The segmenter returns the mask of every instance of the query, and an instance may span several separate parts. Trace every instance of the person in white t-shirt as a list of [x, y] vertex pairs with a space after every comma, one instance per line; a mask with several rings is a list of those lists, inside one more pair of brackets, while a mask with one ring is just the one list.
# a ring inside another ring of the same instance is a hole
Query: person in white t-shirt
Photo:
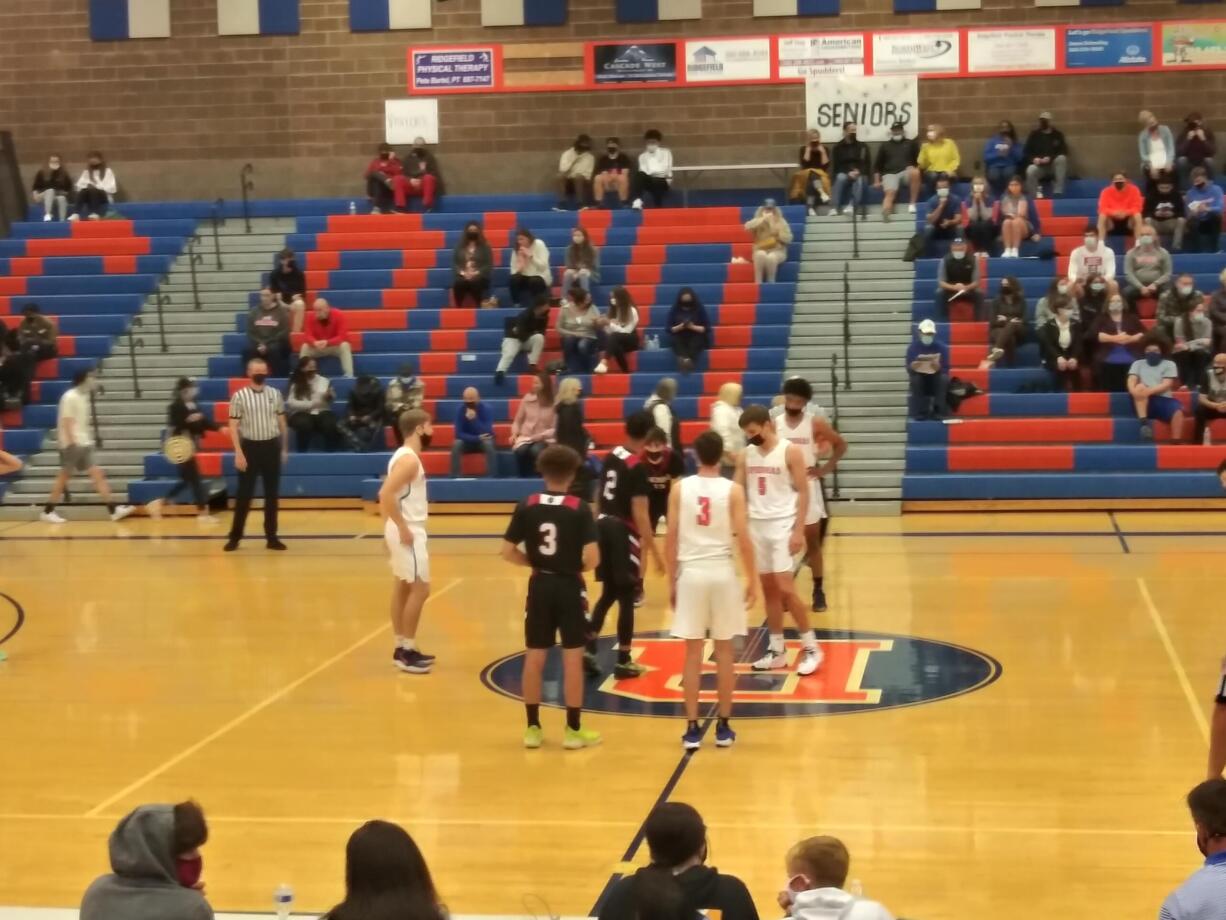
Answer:
[[1070, 256], [1067, 274], [1073, 296], [1080, 302], [1085, 296], [1088, 283], [1095, 279], [1106, 282], [1108, 299], [1119, 291], [1116, 279], [1116, 260], [1114, 251], [1101, 239], [1096, 229], [1089, 229], [1084, 232], [1083, 245], [1074, 249]]
[[649, 128], [644, 135], [645, 150], [639, 155], [637, 170], [634, 177], [635, 197], [632, 205], [634, 209], [642, 209], [644, 205], [644, 196], [649, 197], [656, 208], [663, 207], [669, 195], [673, 174], [673, 156], [670, 149], [662, 145], [663, 136], [659, 130]]

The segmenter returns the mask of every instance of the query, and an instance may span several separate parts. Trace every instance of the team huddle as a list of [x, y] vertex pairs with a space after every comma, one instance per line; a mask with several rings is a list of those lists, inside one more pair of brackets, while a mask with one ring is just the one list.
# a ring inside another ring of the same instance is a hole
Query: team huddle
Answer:
[[[596, 644], [609, 611], [617, 605], [615, 679], [632, 681], [645, 671], [633, 658], [635, 607], [641, 602], [646, 559], [666, 575], [673, 613], [670, 634], [685, 643], [683, 686], [686, 729], [681, 741], [687, 750], [699, 749], [711, 720], [700, 722], [699, 703], [707, 639], [712, 642], [717, 691], [715, 745], [728, 748], [737, 740], [730, 723], [736, 678], [735, 641], [749, 634], [748, 613], [761, 593], [766, 608], [767, 648], [751, 665], [756, 672], [794, 668], [801, 677], [817, 672], [823, 657], [808, 615], [826, 610], [821, 551], [828, 518], [822, 483], [846, 451], [846, 442], [811, 404], [812, 390], [806, 379], [795, 377], [785, 381], [776, 411], [750, 405], [739, 416], [747, 447], [738, 455], [733, 479], [723, 476], [724, 438], [709, 430], [693, 441], [697, 472], [685, 477], [681, 453], [673, 451], [647, 411], [632, 414], [625, 422], [625, 443], [607, 452], [598, 481], [595, 517], [576, 481], [583, 461], [572, 448], [554, 444], [541, 452], [536, 463], [545, 489], [518, 502], [504, 535], [501, 553], [505, 561], [531, 569], [525, 605], [525, 651], [522, 686], [526, 714], [525, 747], [538, 749], [545, 742], [540, 713], [546, 655], [560, 641], [563, 652], [564, 749], [580, 749], [600, 743], [600, 734], [581, 725], [585, 677], [601, 675]], [[420, 456], [433, 432], [426, 412], [412, 409], [399, 419], [405, 444], [393, 454], [379, 498], [394, 581], [390, 613], [396, 642], [392, 663], [407, 673], [428, 674], [436, 660], [417, 646], [416, 634], [429, 590], [426, 478]], [[801, 553], [813, 572], [813, 600], [808, 608], [796, 592], [794, 559]], [[584, 573], [594, 571], [603, 588], [589, 614]], [[790, 654], [784, 635], [784, 609], [791, 613], [800, 646]], [[668, 520], [662, 553], [655, 536], [660, 518]], [[739, 554], [744, 584], [739, 583], [733, 558]]]

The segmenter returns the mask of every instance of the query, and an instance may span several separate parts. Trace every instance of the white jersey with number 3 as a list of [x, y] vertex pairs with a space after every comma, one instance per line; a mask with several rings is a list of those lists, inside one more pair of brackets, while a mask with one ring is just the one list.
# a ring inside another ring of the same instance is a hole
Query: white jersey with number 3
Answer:
[[411, 526], [424, 527], [428, 513], [426, 477], [420, 458], [411, 448], [402, 446], [392, 455], [388, 467], [389, 476], [396, 465], [403, 457], [411, 455], [418, 458], [418, 471], [416, 476], [397, 498], [404, 521]]
[[730, 509], [731, 480], [722, 477], [692, 475], [682, 479], [678, 485], [679, 497], [678, 562], [688, 562], [729, 560], [732, 555], [733, 536]]
[[759, 446], [747, 445], [744, 454], [745, 462], [748, 517], [753, 520], [775, 520], [794, 519], [797, 511], [797, 494], [794, 489], [786, 457], [789, 442], [781, 437], [773, 449], [765, 454]]

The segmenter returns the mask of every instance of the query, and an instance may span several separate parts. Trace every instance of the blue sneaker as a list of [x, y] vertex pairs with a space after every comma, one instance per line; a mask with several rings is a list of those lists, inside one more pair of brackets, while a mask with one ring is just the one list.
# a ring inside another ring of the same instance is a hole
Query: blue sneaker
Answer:
[[682, 738], [682, 744], [684, 749], [688, 751], [698, 750], [701, 746], [702, 738], [702, 731], [698, 728], [688, 728]]
[[727, 725], [717, 726], [716, 735], [716, 747], [731, 747], [736, 740], [736, 732]]

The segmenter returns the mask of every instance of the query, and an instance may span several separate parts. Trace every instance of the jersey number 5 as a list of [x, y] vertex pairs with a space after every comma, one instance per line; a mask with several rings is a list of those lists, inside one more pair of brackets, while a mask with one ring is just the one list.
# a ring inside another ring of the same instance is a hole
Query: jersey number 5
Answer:
[[697, 497], [698, 513], [696, 517], [696, 522], [698, 526], [709, 526], [711, 521], [711, 515], [710, 498], [706, 496]]
[[603, 496], [606, 501], [613, 501], [615, 496], [614, 493], [617, 487], [617, 470], [611, 469], [606, 472], [606, 480], [603, 492]]
[[549, 522], [540, 524], [540, 534], [541, 540], [539, 550], [542, 556], [551, 556], [557, 553], [557, 528], [556, 524]]

